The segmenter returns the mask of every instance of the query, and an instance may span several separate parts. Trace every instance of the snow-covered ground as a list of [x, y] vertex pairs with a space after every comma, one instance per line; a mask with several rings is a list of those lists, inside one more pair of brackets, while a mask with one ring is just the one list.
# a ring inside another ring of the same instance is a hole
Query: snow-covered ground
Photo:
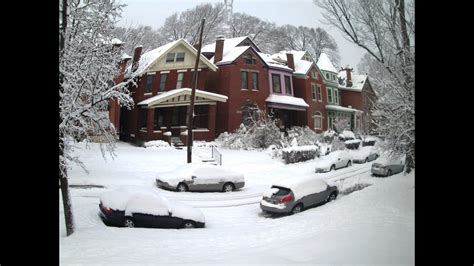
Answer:
[[[98, 146], [92, 145], [91, 150], [83, 149], [76, 152], [84, 162], [90, 172], [89, 176], [80, 168], [75, 166], [69, 171], [70, 183], [80, 185], [101, 185], [106, 188], [71, 188], [72, 202], [76, 225], [76, 233], [66, 238], [62, 206], [60, 202], [60, 265], [81, 264], [119, 265], [124, 264], [148, 265], [187, 264], [284, 264], [414, 264], [414, 175], [397, 174], [388, 178], [375, 178], [370, 175], [370, 163], [351, 166], [330, 173], [314, 174], [314, 165], [318, 159], [287, 165], [262, 151], [240, 151], [219, 149], [223, 155], [223, 166], [244, 173], [246, 183], [243, 189], [230, 193], [178, 193], [155, 188], [155, 176], [158, 172], [172, 170], [178, 165], [186, 162], [186, 149], [178, 150], [171, 148], [138, 148], [125, 143], [118, 143], [115, 160], [103, 160]], [[205, 214], [206, 228], [201, 229], [177, 230], [173, 229], [117, 228], [105, 226], [98, 216], [99, 194], [122, 185], [136, 185], [154, 188], [170, 200], [178, 200], [198, 208]], [[343, 191], [357, 184], [372, 184], [360, 190], [340, 196], [334, 201], [292, 216], [270, 217], [262, 215], [259, 205], [262, 193], [270, 187], [274, 180], [309, 174], [317, 175], [335, 184]], [[202, 157], [210, 157], [210, 147], [193, 149], [193, 161], [198, 161]]]

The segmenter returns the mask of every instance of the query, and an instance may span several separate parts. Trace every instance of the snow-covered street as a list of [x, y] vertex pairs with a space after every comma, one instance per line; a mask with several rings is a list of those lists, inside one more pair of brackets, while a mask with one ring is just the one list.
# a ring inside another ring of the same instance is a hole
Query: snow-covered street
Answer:
[[[71, 185], [101, 185], [105, 188], [70, 188], [76, 228], [74, 235], [66, 237], [62, 204], [60, 204], [60, 265], [79, 264], [94, 264], [109, 265], [132, 264], [140, 265], [153, 264], [242, 264], [247, 263], [270, 264], [312, 264], [316, 263], [347, 264], [414, 264], [414, 172], [409, 175], [399, 174], [386, 178], [375, 178], [370, 175], [370, 163], [356, 165], [328, 173], [314, 174], [314, 166], [316, 159], [300, 163], [286, 165], [281, 160], [273, 159], [266, 151], [242, 151], [219, 149], [223, 155], [223, 167], [242, 172], [245, 176], [245, 187], [239, 191], [228, 193], [180, 193], [159, 189], [154, 185], [157, 172], [168, 171], [186, 162], [186, 150], [149, 148], [142, 148], [119, 142], [116, 149], [117, 159], [104, 161], [97, 145], [92, 143], [92, 149], [81, 149], [76, 152], [84, 162], [90, 174], [75, 165], [69, 172]], [[99, 194], [122, 185], [138, 185], [154, 188], [169, 199], [180, 201], [201, 209], [206, 219], [206, 227], [202, 229], [176, 230], [172, 229], [118, 228], [104, 226], [98, 215]], [[361, 190], [339, 196], [335, 201], [307, 210], [295, 215], [276, 217], [264, 216], [259, 206], [262, 192], [271, 186], [273, 180], [308, 174], [317, 175], [337, 185], [342, 191], [356, 184], [371, 184]], [[209, 157], [210, 148], [201, 147], [193, 149], [193, 161], [199, 161], [201, 157]]]

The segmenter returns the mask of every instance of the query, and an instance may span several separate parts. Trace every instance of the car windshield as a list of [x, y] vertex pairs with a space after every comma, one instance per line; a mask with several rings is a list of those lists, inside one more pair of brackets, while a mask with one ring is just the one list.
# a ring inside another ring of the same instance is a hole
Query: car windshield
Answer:
[[289, 189], [275, 186], [270, 187], [273, 188], [275, 188], [279, 190], [275, 193], [272, 195], [278, 196], [282, 196], [287, 195], [291, 192], [290, 191]]

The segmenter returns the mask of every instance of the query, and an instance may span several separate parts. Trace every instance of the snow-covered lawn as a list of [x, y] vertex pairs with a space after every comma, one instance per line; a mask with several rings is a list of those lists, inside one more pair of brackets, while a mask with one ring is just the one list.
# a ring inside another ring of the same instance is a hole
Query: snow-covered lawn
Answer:
[[[155, 179], [157, 172], [173, 170], [177, 165], [186, 163], [186, 149], [180, 150], [169, 148], [138, 148], [125, 143], [118, 143], [117, 159], [104, 161], [98, 147], [94, 144], [90, 150], [82, 149], [77, 152], [90, 172], [89, 176], [76, 166], [69, 172], [71, 184], [101, 185], [106, 187], [86, 189], [71, 188], [72, 201], [76, 224], [76, 233], [66, 238], [62, 206], [60, 202], [60, 265], [77, 264], [93, 264], [110, 265], [127, 264], [146, 265], [183, 263], [192, 264], [242, 264], [251, 263], [268, 264], [318, 263], [383, 264], [414, 264], [414, 176], [399, 174], [386, 178], [370, 177], [370, 163], [358, 165], [323, 174], [314, 174], [314, 164], [318, 159], [287, 165], [264, 152], [219, 149], [223, 155], [223, 166], [245, 174], [245, 187], [239, 191], [228, 193], [177, 193], [156, 188]], [[200, 229], [178, 230], [173, 229], [117, 228], [105, 226], [98, 216], [99, 194], [122, 185], [137, 185], [155, 188], [165, 197], [183, 202], [201, 209], [205, 216], [206, 228]], [[360, 190], [340, 196], [334, 201], [292, 216], [274, 217], [263, 216], [259, 204], [262, 193], [268, 189], [274, 180], [309, 174], [313, 174], [334, 183], [343, 190], [360, 183], [372, 184]], [[193, 149], [193, 161], [210, 157], [210, 147]]]

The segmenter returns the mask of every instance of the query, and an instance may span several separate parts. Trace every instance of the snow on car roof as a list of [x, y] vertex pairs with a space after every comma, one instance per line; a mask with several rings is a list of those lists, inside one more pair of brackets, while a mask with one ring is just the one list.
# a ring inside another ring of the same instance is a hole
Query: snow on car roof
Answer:
[[307, 195], [323, 191], [327, 188], [328, 184], [324, 180], [319, 178], [314, 175], [307, 175], [303, 176], [294, 176], [279, 180], [273, 183], [272, 185], [286, 188], [291, 189], [295, 197], [295, 201]]
[[135, 194], [157, 194], [157, 191], [151, 189], [146, 187], [134, 186], [124, 186], [111, 191], [104, 192], [100, 197], [100, 201], [106, 206], [114, 210], [121, 210], [121, 211], [125, 210], [128, 201], [131, 196]]
[[217, 166], [203, 163], [189, 163], [181, 166], [172, 171], [160, 173], [157, 175], [157, 179], [166, 182], [172, 186], [177, 186], [180, 182], [192, 180], [192, 176], [196, 176], [198, 177], [194, 180], [195, 184], [205, 184], [219, 182], [234, 182], [232, 183], [244, 182], [244, 175], [238, 172], [233, 171], [225, 168], [221, 166]]

